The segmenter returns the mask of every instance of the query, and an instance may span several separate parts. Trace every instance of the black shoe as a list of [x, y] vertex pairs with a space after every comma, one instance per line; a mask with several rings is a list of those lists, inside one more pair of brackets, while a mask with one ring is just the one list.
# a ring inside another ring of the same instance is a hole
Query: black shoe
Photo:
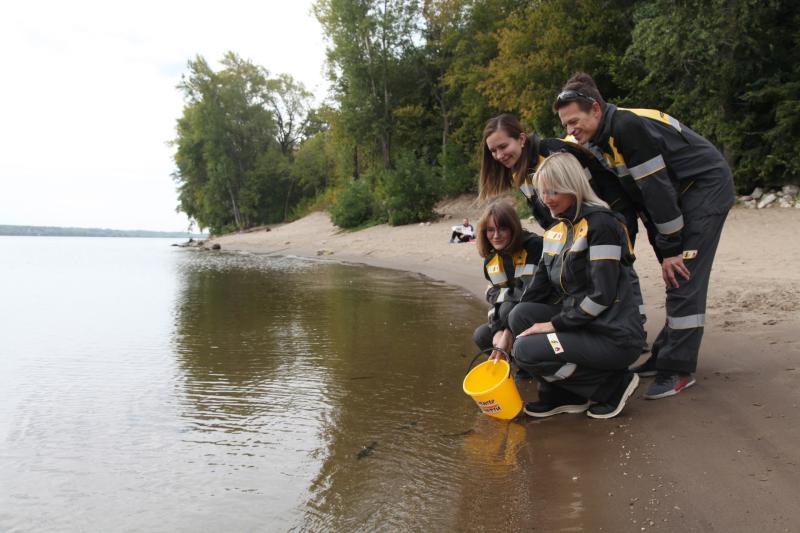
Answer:
[[588, 400], [581, 404], [567, 403], [552, 403], [540, 401], [525, 403], [523, 411], [530, 416], [540, 418], [547, 417], [562, 413], [580, 413], [586, 411], [589, 407], [590, 403]]
[[623, 409], [627, 400], [633, 393], [639, 384], [639, 376], [632, 372], [628, 372], [619, 387], [615, 391], [607, 403], [598, 403], [591, 406], [586, 414], [591, 418], [604, 419], [611, 418], [617, 416]]
[[656, 362], [656, 357], [651, 355], [645, 362], [639, 365], [629, 367], [629, 370], [637, 374], [641, 377], [651, 377], [657, 375]]

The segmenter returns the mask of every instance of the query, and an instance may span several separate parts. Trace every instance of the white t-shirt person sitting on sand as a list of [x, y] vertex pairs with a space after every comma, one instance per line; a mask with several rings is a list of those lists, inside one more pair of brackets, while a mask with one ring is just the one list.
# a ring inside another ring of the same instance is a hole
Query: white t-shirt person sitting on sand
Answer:
[[449, 242], [451, 243], [468, 242], [475, 238], [474, 229], [466, 217], [461, 225], [452, 226], [452, 234]]

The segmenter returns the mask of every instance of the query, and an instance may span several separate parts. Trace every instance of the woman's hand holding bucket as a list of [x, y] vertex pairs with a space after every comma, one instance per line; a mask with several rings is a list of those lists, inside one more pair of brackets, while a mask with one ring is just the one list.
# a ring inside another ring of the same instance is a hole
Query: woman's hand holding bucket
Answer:
[[504, 329], [496, 333], [493, 338], [493, 346], [497, 350], [492, 351], [489, 360], [496, 362], [501, 358], [506, 358], [506, 353], [510, 353], [513, 345], [513, 335], [509, 329]]

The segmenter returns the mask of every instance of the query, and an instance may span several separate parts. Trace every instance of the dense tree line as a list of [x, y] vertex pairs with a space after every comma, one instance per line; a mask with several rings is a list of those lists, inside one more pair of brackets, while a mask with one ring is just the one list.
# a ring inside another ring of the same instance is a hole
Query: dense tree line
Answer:
[[181, 86], [186, 102], [174, 145], [181, 210], [215, 233], [289, 219], [311, 208], [325, 206], [339, 226], [352, 227], [375, 221], [403, 224], [427, 218], [438, 198], [475, 190], [480, 136], [484, 121], [500, 112], [517, 113], [531, 129], [545, 136], [563, 135], [551, 102], [567, 78], [578, 69], [593, 74], [607, 100], [624, 106], [656, 108], [672, 114], [716, 143], [731, 163], [740, 189], [798, 181], [800, 160], [794, 155], [800, 124], [800, 3], [784, 0], [450, 0], [317, 0], [314, 10], [327, 39], [327, 66], [332, 90], [326, 105], [311, 110], [309, 92], [287, 75], [272, 77], [265, 69], [230, 54], [223, 59], [222, 69], [215, 73], [201, 57], [192, 61]]

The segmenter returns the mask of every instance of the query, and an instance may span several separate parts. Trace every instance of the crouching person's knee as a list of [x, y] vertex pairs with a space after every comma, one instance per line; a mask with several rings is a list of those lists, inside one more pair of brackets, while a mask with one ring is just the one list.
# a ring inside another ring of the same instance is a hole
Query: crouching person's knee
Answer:
[[556, 312], [551, 305], [529, 302], [524, 302], [515, 306], [513, 310], [509, 313], [507, 321], [514, 337], [530, 327], [535, 323], [539, 323], [548, 322]]
[[474, 330], [473, 336], [473, 340], [480, 350], [487, 350], [492, 347], [493, 341], [493, 336], [490, 329], [487, 324], [483, 324]]
[[547, 342], [544, 335], [533, 335], [516, 339], [513, 351], [513, 356], [517, 365], [531, 374], [549, 382], [561, 380], [571, 375], [575, 365], [556, 359], [552, 349]]
[[519, 304], [518, 306], [509, 313], [508, 320], [509, 329], [511, 329], [512, 333], [515, 337], [520, 333], [532, 325], [528, 323], [527, 317], [524, 317]]

